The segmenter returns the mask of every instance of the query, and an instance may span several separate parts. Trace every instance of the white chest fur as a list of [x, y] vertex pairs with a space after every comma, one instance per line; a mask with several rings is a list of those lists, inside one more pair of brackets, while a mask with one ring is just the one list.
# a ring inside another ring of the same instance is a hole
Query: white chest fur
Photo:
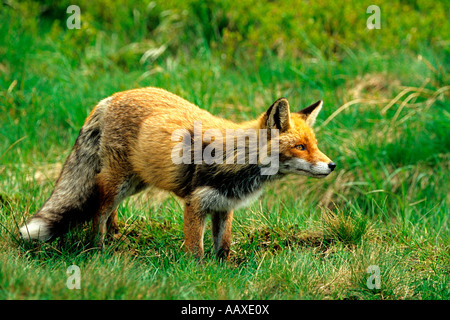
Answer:
[[199, 200], [201, 208], [206, 211], [227, 211], [236, 210], [243, 207], [246, 207], [259, 198], [262, 193], [262, 188], [259, 189], [242, 197], [229, 197], [225, 196], [218, 190], [212, 187], [207, 186], [201, 187], [195, 190], [193, 196]]

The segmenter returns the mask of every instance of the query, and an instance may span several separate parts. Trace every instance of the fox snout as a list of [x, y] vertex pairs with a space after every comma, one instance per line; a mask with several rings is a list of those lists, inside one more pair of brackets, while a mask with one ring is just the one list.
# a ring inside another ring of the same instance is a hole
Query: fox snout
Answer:
[[309, 174], [305, 174], [316, 178], [322, 178], [327, 176], [332, 172], [333, 172], [336, 167], [336, 165], [334, 162], [330, 161], [331, 162], [318, 162], [314, 164], [310, 164], [308, 170], [307, 170]]
[[317, 150], [315, 154], [316, 154], [318, 159], [314, 162], [309, 165], [308, 171], [313, 175], [310, 176], [317, 178], [322, 178], [327, 176], [332, 172], [333, 172], [337, 165], [329, 158], [324, 154], [321, 151]]
[[292, 158], [284, 162], [280, 163], [280, 169], [281, 173], [291, 173], [303, 175], [312, 177], [317, 178], [323, 178], [327, 176], [336, 168], [336, 164], [331, 161], [328, 162], [320, 161], [313, 163], [311, 163], [303, 159], [299, 158]]

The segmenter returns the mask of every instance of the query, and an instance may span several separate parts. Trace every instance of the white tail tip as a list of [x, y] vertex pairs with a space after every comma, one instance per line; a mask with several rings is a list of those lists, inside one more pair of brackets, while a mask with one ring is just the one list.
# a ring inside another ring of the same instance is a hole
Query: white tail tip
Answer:
[[36, 219], [32, 219], [29, 223], [20, 228], [20, 232], [23, 239], [28, 241], [35, 240], [46, 241], [50, 239], [51, 237], [51, 233], [47, 225], [48, 224], [41, 219], [37, 218]]

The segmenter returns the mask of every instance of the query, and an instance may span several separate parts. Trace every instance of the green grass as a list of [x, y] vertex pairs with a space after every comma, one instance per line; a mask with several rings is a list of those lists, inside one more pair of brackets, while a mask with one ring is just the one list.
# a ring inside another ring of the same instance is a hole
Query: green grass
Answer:
[[[121, 15], [94, 5], [81, 7], [86, 28], [78, 30], [65, 30], [65, 4], [53, 6], [51, 1], [12, 3], [0, 6], [0, 299], [450, 299], [449, 124], [448, 33], [426, 25], [412, 31], [405, 8], [413, 22], [420, 8], [435, 11], [435, 19], [440, 19], [445, 2], [428, 7], [421, 2], [411, 5], [397, 3], [384, 12], [399, 12], [394, 24], [392, 17], [373, 42], [367, 41], [356, 23], [367, 7], [333, 16], [323, 16], [319, 5], [311, 7], [308, 14], [329, 20], [333, 27], [345, 13], [354, 24], [341, 25], [334, 35], [309, 25], [286, 24], [284, 31], [272, 24], [290, 16], [255, 19], [268, 8], [278, 12], [270, 3], [246, 8], [247, 1], [231, 9], [211, 1], [205, 3], [168, 1], [149, 8], [141, 4]], [[205, 258], [200, 262], [185, 254], [183, 244], [183, 206], [174, 196], [154, 190], [127, 199], [119, 208], [120, 229], [126, 235], [118, 240], [109, 240], [105, 252], [99, 252], [89, 244], [90, 224], [81, 226], [63, 238], [49, 243], [27, 244], [18, 239], [18, 227], [38, 209], [50, 195], [62, 164], [68, 155], [86, 116], [98, 101], [115, 92], [143, 86], [158, 86], [178, 94], [217, 115], [237, 121], [252, 119], [262, 113], [277, 97], [286, 96], [293, 109], [299, 109], [319, 99], [324, 99], [324, 108], [318, 119], [316, 133], [321, 150], [338, 164], [337, 171], [322, 181], [293, 175], [267, 187], [264, 197], [249, 207], [235, 212], [232, 250], [229, 263], [214, 258], [209, 224], [205, 236]], [[66, 285], [69, 265], [79, 265], [81, 273], [81, 290], [69, 290]], [[381, 289], [368, 289], [368, 269], [372, 264], [380, 268]], [[167, 45], [162, 55], [143, 60], [145, 51]], [[387, 49], [395, 31], [402, 40], [401, 46]], [[280, 32], [281, 41], [294, 37], [285, 47], [278, 45], [274, 32]], [[231, 10], [223, 19], [219, 10], [211, 16], [211, 8]]]

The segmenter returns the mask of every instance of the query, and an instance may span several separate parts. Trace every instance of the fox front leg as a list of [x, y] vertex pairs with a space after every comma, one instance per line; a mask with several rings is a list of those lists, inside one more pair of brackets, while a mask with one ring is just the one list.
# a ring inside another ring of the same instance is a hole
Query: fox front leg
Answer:
[[212, 232], [216, 256], [220, 259], [228, 259], [231, 243], [231, 229], [233, 217], [233, 210], [228, 212], [216, 212], [212, 214]]
[[198, 209], [197, 203], [186, 203], [184, 215], [184, 228], [185, 244], [187, 252], [191, 253], [200, 258], [202, 257], [204, 252], [203, 245], [203, 241], [205, 225], [205, 220], [206, 216], [205, 213]]

